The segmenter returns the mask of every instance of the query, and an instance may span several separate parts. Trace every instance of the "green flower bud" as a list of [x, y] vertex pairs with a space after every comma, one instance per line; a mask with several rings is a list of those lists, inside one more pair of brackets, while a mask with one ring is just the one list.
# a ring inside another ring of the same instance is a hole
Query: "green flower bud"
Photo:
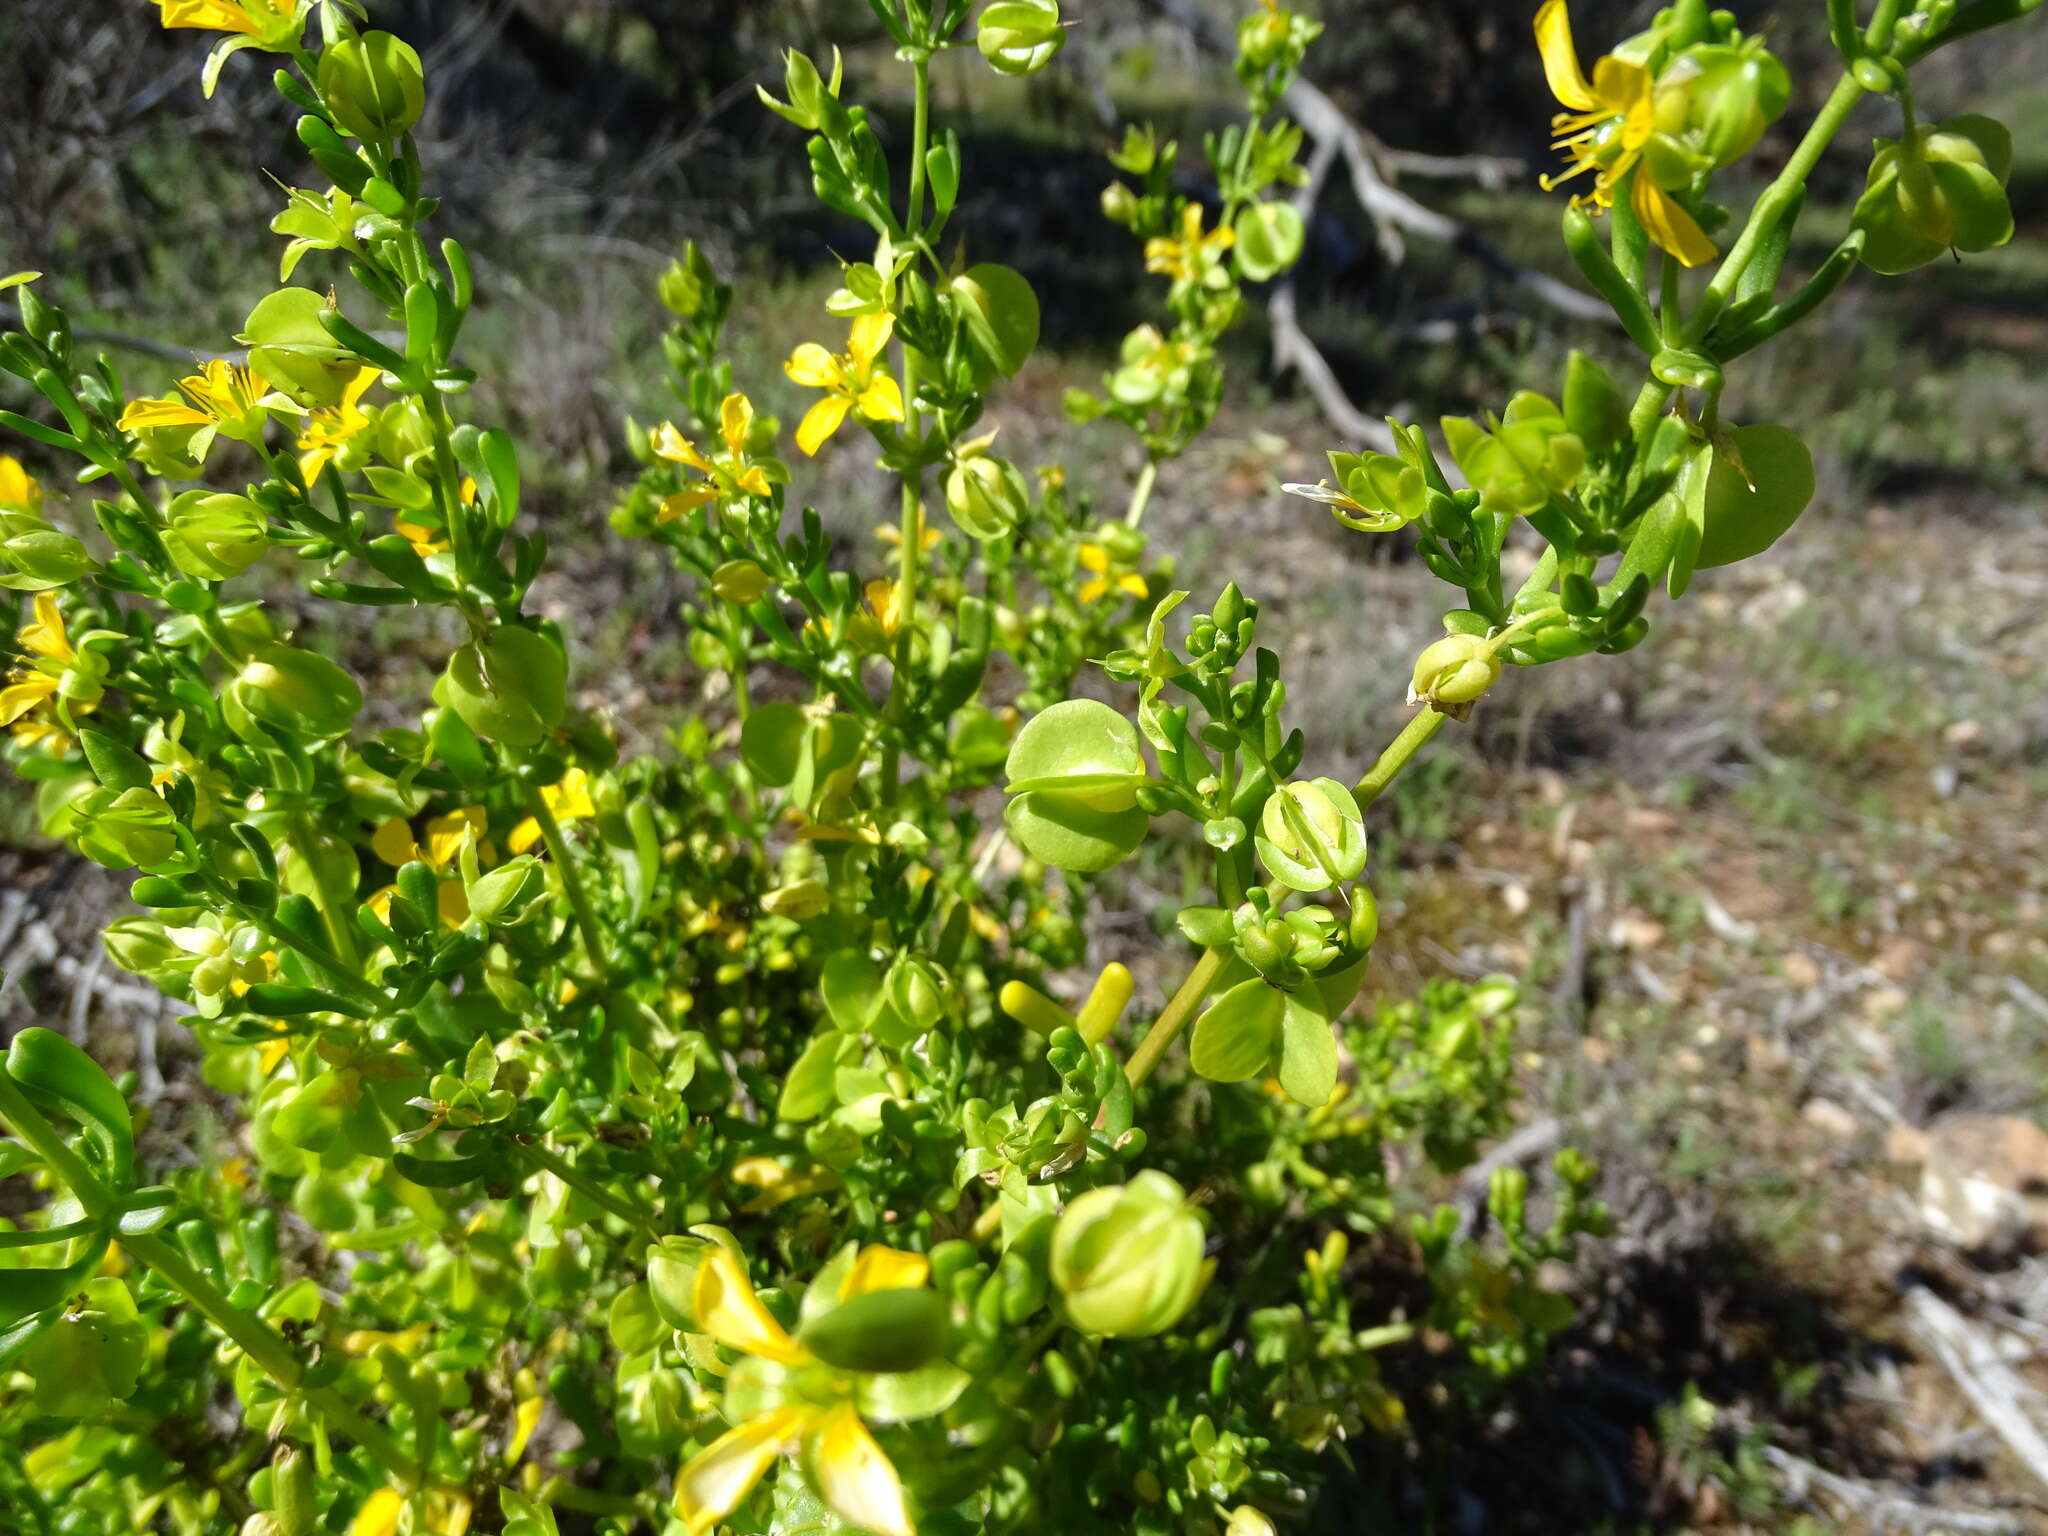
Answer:
[[1789, 100], [1791, 83], [1785, 67], [1754, 40], [1739, 46], [1703, 44], [1686, 50], [1669, 65], [1658, 79], [1654, 101], [1658, 132], [1693, 144], [1716, 167], [1729, 165], [1751, 151], [1767, 127], [1782, 114]]
[[1865, 232], [1862, 260], [1875, 270], [1892, 276], [1925, 265], [1948, 251], [1979, 252], [2007, 243], [2015, 228], [2005, 185], [2012, 165], [2011, 135], [2002, 125], [1986, 117], [1972, 115], [1920, 127], [1904, 141], [1879, 140], [1865, 191], [1855, 209], [1854, 226]]
[[345, 734], [363, 704], [361, 689], [348, 672], [322, 656], [280, 642], [261, 646], [243, 666], [228, 691], [234, 703], [256, 722], [287, 735], [326, 739]]
[[715, 285], [714, 275], [697, 244], [693, 241], [687, 245], [682, 259], [672, 264], [663, 275], [658, 286], [658, 297], [665, 308], [682, 319], [693, 319], [703, 311]]
[[150, 474], [162, 479], [183, 480], [195, 478], [203, 472], [207, 456], [219, 430], [216, 424], [207, 422], [198, 424], [180, 424], [130, 429], [136, 445], [136, 456]]
[[320, 1510], [312, 1458], [298, 1447], [288, 1444], [280, 1447], [272, 1463], [272, 1505], [282, 1536], [314, 1536], [319, 1527]]
[[1046, 67], [1066, 43], [1057, 0], [998, 0], [983, 12], [976, 37], [977, 48], [996, 71], [1009, 76], [1028, 76]]
[[799, 1341], [822, 1361], [839, 1369], [864, 1372], [901, 1373], [917, 1370], [939, 1358], [946, 1342], [948, 1307], [942, 1296], [927, 1287], [902, 1287], [868, 1292], [849, 1299], [803, 1325]]
[[224, 581], [242, 573], [264, 555], [270, 547], [265, 519], [253, 501], [244, 496], [196, 491], [179, 496], [170, 503], [164, 543], [177, 569], [198, 580]]
[[1133, 228], [1139, 216], [1140, 206], [1138, 197], [1127, 184], [1121, 181], [1115, 181], [1106, 186], [1101, 196], [1101, 211], [1109, 221], [1125, 228]]
[[167, 936], [163, 923], [148, 917], [124, 917], [109, 923], [102, 933], [102, 942], [108, 956], [116, 965], [129, 972], [150, 979], [173, 976], [190, 964], [190, 957]]
[[519, 857], [469, 883], [467, 892], [471, 915], [480, 922], [503, 927], [515, 926], [547, 892], [546, 873], [538, 861], [530, 857]]
[[946, 481], [947, 510], [961, 530], [978, 539], [993, 539], [1013, 530], [1029, 512], [1029, 493], [1022, 475], [1011, 462], [981, 453], [958, 460]]
[[1459, 719], [1468, 718], [1472, 707], [1496, 682], [1502, 670], [1490, 642], [1480, 637], [1453, 633], [1427, 647], [1416, 660], [1409, 692], [1409, 703], [1426, 703], [1430, 708]]
[[84, 797], [77, 807], [78, 823], [75, 838], [79, 850], [98, 864], [116, 870], [138, 867], [153, 872], [168, 864], [180, 850], [175, 817], [160, 796], [152, 790], [138, 787], [116, 792], [102, 788]]
[[425, 108], [424, 72], [418, 53], [401, 39], [387, 32], [373, 31], [329, 45], [320, 57], [317, 79], [320, 95], [340, 127], [363, 141], [384, 143], [407, 133], [417, 124]]
[[646, 1260], [647, 1282], [655, 1310], [671, 1328], [686, 1331], [698, 1331], [694, 1308], [694, 1288], [700, 1263], [713, 1245], [699, 1237], [670, 1236], [648, 1249]]
[[1005, 768], [1014, 797], [1006, 811], [1006, 822], [1019, 847], [1030, 856], [1055, 867], [1078, 872], [1098, 872], [1117, 864], [1138, 846], [1149, 824], [1149, 816], [1137, 802], [1137, 788], [1146, 776], [1136, 730], [1122, 714], [1095, 700], [1070, 700], [1052, 706], [1028, 722], [1012, 744]]
[[721, 599], [738, 604], [751, 604], [767, 592], [771, 584], [766, 572], [753, 560], [739, 559], [722, 563], [711, 575], [711, 588]]
[[1324, 890], [1337, 883], [1354, 879], [1363, 871], [1367, 858], [1367, 843], [1361, 813], [1349, 789], [1331, 778], [1285, 784], [1267, 800], [1255, 844], [1262, 862], [1278, 883], [1303, 892]]
[[94, 568], [94, 561], [81, 541], [52, 527], [28, 527], [0, 541], [0, 558], [8, 574], [0, 577], [0, 585], [19, 590], [40, 590], [65, 585]]
[[903, 957], [892, 965], [885, 979], [885, 991], [890, 1005], [896, 1013], [915, 1033], [922, 1034], [943, 1020], [946, 1011], [948, 987], [943, 974], [928, 961], [915, 957]]
[[1570, 489], [1586, 465], [1585, 445], [1569, 428], [1555, 403], [1527, 390], [1516, 395], [1501, 418], [1486, 431], [1467, 418], [1446, 417], [1441, 424], [1454, 457], [1480, 495], [1486, 510], [1525, 515], [1540, 511], [1554, 496]]
[[484, 641], [463, 646], [451, 660], [436, 692], [476, 734], [520, 749], [538, 746], [561, 722], [567, 712], [566, 667], [561, 651], [544, 636], [520, 626], [501, 626]]
[[1209, 1267], [1203, 1261], [1204, 1231], [1181, 1186], [1167, 1174], [1146, 1169], [1124, 1186], [1091, 1190], [1070, 1202], [1055, 1224], [1049, 1266], [1068, 1321], [1084, 1333], [1116, 1337], [1147, 1337], [1169, 1329], [1188, 1312], [1206, 1280]]

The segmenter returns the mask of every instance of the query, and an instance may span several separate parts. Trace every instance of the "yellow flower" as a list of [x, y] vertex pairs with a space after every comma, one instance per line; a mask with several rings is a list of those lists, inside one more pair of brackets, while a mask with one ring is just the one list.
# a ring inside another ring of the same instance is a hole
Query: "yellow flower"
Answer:
[[236, 366], [221, 358], [207, 362], [200, 373], [178, 381], [179, 395], [138, 399], [127, 405], [117, 423], [124, 432], [176, 427], [212, 427], [238, 440], [256, 444], [272, 410], [304, 415], [304, 409], [271, 389], [269, 382], [252, 368]]
[[[814, 1487], [844, 1522], [885, 1536], [916, 1536], [897, 1471], [867, 1429], [852, 1400], [855, 1378], [820, 1367], [812, 1373], [822, 1385], [816, 1392], [746, 1418], [693, 1458], [677, 1476], [675, 1504], [691, 1536], [705, 1536], [743, 1501], [778, 1458], [801, 1455]], [[699, 1265], [692, 1306], [701, 1330], [739, 1354], [788, 1369], [821, 1366], [767, 1311], [731, 1252], [718, 1247]], [[922, 1256], [871, 1244], [854, 1260], [838, 1293], [841, 1302], [872, 1291], [923, 1286], [929, 1275], [929, 1262]]]
[[[17, 643], [31, 660], [13, 671], [5, 688], [0, 688], [0, 725], [10, 726], [15, 739], [28, 749], [40, 748], [58, 756], [70, 746], [69, 732], [39, 713], [60, 695], [66, 673], [80, 658], [69, 640], [63, 616], [53, 594], [46, 591], [34, 597], [33, 619], [18, 632]], [[68, 702], [73, 712], [85, 713], [95, 706], [97, 698], [74, 698]]]
[[879, 313], [863, 315], [854, 321], [847, 353], [836, 357], [816, 342], [800, 345], [785, 364], [785, 372], [796, 383], [828, 392], [809, 409], [798, 429], [797, 442], [807, 455], [813, 455], [838, 430], [849, 410], [870, 422], [904, 422], [904, 402], [897, 382], [876, 364], [893, 333], [893, 316]]
[[1192, 200], [1182, 208], [1180, 237], [1155, 237], [1147, 242], [1144, 252], [1148, 272], [1167, 275], [1178, 283], [1203, 276], [1235, 243], [1235, 231], [1225, 226], [1203, 233], [1203, 207]]
[[1081, 603], [1092, 604], [1114, 590], [1141, 599], [1148, 595], [1148, 587], [1143, 578], [1132, 571], [1115, 571], [1112, 555], [1106, 546], [1098, 543], [1083, 543], [1078, 550], [1078, 560], [1083, 568], [1094, 574], [1094, 578], [1083, 585], [1078, 594]]
[[665, 500], [658, 519], [667, 523], [709, 502], [737, 500], [741, 495], [772, 496], [772, 484], [765, 469], [752, 463], [745, 452], [755, 418], [755, 410], [745, 394], [735, 393], [727, 395], [720, 408], [720, 431], [728, 453], [716, 459], [706, 458], [669, 421], [656, 428], [649, 441], [658, 457], [696, 469], [705, 478]]
[[1713, 259], [1718, 251], [1689, 213], [1655, 182], [1643, 158], [1656, 130], [1654, 79], [1644, 67], [1610, 55], [1598, 59], [1590, 83], [1581, 70], [1565, 0], [1545, 0], [1534, 22], [1537, 42], [1552, 93], [1567, 111], [1554, 117], [1555, 146], [1574, 162], [1562, 176], [1541, 178], [1546, 190], [1590, 170], [1594, 176], [1593, 189], [1578, 200], [1602, 208], [1611, 207], [1617, 187], [1628, 178], [1630, 205], [1650, 238], [1689, 268]]
[[[372, 836], [371, 849], [381, 861], [396, 868], [415, 861], [423, 862], [443, 877], [437, 891], [438, 914], [445, 925], [459, 929], [471, 914], [466, 889], [461, 878], [447, 878], [465, 843], [476, 840], [480, 865], [495, 863], [490, 844], [483, 840], [488, 818], [482, 807], [467, 806], [426, 822], [424, 845], [415, 840], [407, 821], [393, 817], [381, 824]], [[380, 920], [387, 921], [396, 887], [388, 886], [372, 894], [367, 903]]]
[[167, 29], [190, 29], [219, 31], [267, 39], [280, 39], [298, 20], [298, 0], [154, 0], [161, 10], [161, 25]]
[[0, 455], [0, 511], [36, 513], [42, 498], [42, 491], [38, 482], [28, 474], [18, 460], [11, 456]]
[[374, 1492], [363, 1504], [350, 1525], [349, 1536], [395, 1536], [404, 1507], [404, 1501], [401, 1495], [393, 1489], [386, 1488]]
[[[558, 822], [593, 818], [597, 812], [589, 791], [589, 777], [583, 768], [570, 768], [558, 783], [544, 787], [541, 792], [542, 799]], [[530, 817], [520, 822], [509, 835], [507, 845], [513, 854], [523, 854], [540, 842], [543, 834], [538, 819]]]
[[370, 425], [372, 419], [361, 407], [362, 396], [381, 378], [381, 370], [365, 366], [346, 388], [338, 405], [312, 412], [298, 441], [301, 474], [308, 487], [314, 486], [322, 473], [348, 443]]

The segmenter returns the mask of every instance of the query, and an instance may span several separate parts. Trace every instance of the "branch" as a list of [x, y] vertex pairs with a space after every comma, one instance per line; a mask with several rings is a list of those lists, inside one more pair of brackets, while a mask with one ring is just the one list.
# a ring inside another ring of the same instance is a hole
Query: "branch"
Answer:
[[2048, 1442], [2020, 1404], [2030, 1389], [2002, 1358], [1991, 1340], [1973, 1328], [1963, 1316], [1925, 1287], [1915, 1287], [1906, 1295], [1913, 1331], [1929, 1346], [1977, 1412], [2001, 1438], [2021, 1464], [2038, 1479], [2048, 1483]]
[[[1378, 145], [1322, 90], [1302, 76], [1288, 90], [1281, 104], [1322, 151], [1332, 144], [1345, 160], [1357, 200], [1377, 222], [1428, 241], [1446, 245], [1479, 261], [1489, 272], [1546, 305], [1572, 317], [1614, 324], [1614, 316], [1602, 301], [1550, 276], [1521, 267], [1475, 228], [1423, 206], [1389, 183], [1382, 166], [1418, 169], [1416, 156], [1395, 157]], [[1234, 38], [1192, 0], [1142, 0], [1147, 7], [1188, 31], [1204, 49], [1224, 57], [1234, 54]], [[1500, 162], [1487, 163], [1497, 172]]]

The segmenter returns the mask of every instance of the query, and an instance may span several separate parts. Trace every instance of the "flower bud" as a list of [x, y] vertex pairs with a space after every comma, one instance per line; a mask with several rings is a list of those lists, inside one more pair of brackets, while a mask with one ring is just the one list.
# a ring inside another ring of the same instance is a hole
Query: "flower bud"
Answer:
[[545, 637], [521, 626], [500, 626], [481, 643], [473, 642], [455, 652], [436, 692], [477, 735], [517, 748], [536, 747], [560, 724], [567, 711], [566, 668], [561, 651]]
[[339, 127], [367, 142], [386, 143], [412, 130], [423, 114], [425, 103], [423, 68], [416, 50], [390, 32], [374, 31], [331, 44], [321, 54], [317, 77], [321, 96]]
[[153, 872], [168, 863], [179, 851], [176, 820], [162, 798], [150, 789], [138, 787], [116, 792], [102, 788], [86, 796], [77, 806], [79, 818], [75, 838], [79, 851], [106, 868], [117, 870], [138, 867]]
[[1586, 465], [1584, 441], [1570, 431], [1559, 408], [1545, 397], [1526, 391], [1516, 395], [1501, 418], [1486, 431], [1467, 418], [1445, 417], [1442, 426], [1454, 457], [1480, 495], [1486, 510], [1526, 515], [1541, 511], [1555, 495], [1571, 489]]
[[71, 535], [46, 527], [30, 527], [10, 535], [0, 545], [0, 558], [8, 574], [0, 579], [0, 584], [20, 590], [36, 590], [65, 585], [92, 569], [95, 564], [83, 543]]
[[943, 1020], [947, 1003], [947, 984], [941, 972], [927, 960], [906, 956], [892, 965], [885, 979], [885, 989], [890, 1005], [901, 1019], [917, 1033], [922, 1034]]
[[188, 492], [171, 501], [164, 541], [173, 562], [184, 574], [200, 580], [224, 581], [243, 572], [264, 555], [270, 547], [264, 518], [254, 502], [241, 495]]
[[839, 1369], [864, 1372], [899, 1373], [916, 1370], [939, 1358], [946, 1341], [948, 1305], [936, 1291], [920, 1286], [877, 1290], [854, 1296], [805, 1324], [799, 1341], [822, 1361]]
[[467, 893], [471, 916], [483, 923], [504, 927], [515, 926], [534, 904], [545, 896], [547, 888], [546, 873], [537, 860], [522, 855], [483, 875], [468, 885]]
[[715, 276], [697, 244], [692, 240], [686, 247], [683, 258], [670, 266], [659, 281], [658, 297], [665, 308], [682, 319], [693, 319], [702, 313], [715, 285]]
[[1729, 165], [1751, 151], [1767, 127], [1782, 114], [1790, 98], [1790, 76], [1778, 60], [1754, 42], [1742, 45], [1703, 44], [1686, 50], [1666, 68], [1657, 83], [1654, 105], [1659, 132], [1689, 142], [1716, 167]]
[[1050, 1254], [1050, 1270], [1069, 1322], [1085, 1333], [1117, 1337], [1149, 1337], [1174, 1326], [1189, 1310], [1206, 1280], [1203, 1225], [1177, 1182], [1164, 1173], [1146, 1169], [1124, 1186], [1091, 1190], [1070, 1202], [1056, 1223]]
[[272, 1505], [282, 1536], [314, 1536], [319, 1527], [320, 1510], [312, 1458], [298, 1447], [288, 1444], [280, 1447], [272, 1463]]
[[1028, 76], [1046, 67], [1064, 46], [1065, 34], [1057, 0], [998, 0], [983, 12], [977, 34], [977, 47], [993, 69], [1007, 76]]
[[257, 722], [285, 734], [324, 739], [344, 735], [363, 705], [361, 689], [348, 672], [322, 656], [280, 642], [261, 646], [244, 665], [229, 689], [233, 702]]
[[1113, 223], [1126, 228], [1134, 227], [1140, 211], [1139, 200], [1131, 188], [1123, 181], [1115, 181], [1106, 186], [1101, 196], [1101, 210], [1106, 219]]
[[1333, 779], [1323, 779], [1285, 784], [1266, 801], [1255, 846], [1263, 863], [1276, 881], [1297, 891], [1318, 891], [1359, 876], [1367, 861], [1367, 843], [1361, 814], [1351, 791]]
[[1012, 531], [1029, 512], [1029, 493], [1021, 473], [1008, 461], [984, 454], [961, 458], [951, 470], [946, 483], [946, 503], [949, 514], [963, 531], [978, 539], [992, 539]]
[[2002, 245], [2012, 237], [2014, 226], [2006, 185], [2012, 162], [2011, 135], [2000, 123], [1974, 114], [1920, 128], [1903, 141], [1879, 141], [1866, 188], [1855, 209], [1854, 227], [1865, 232], [1862, 260], [1875, 270], [1892, 276], [1925, 265], [1947, 251], [1976, 252]]
[[1472, 707], [1496, 682], [1502, 669], [1490, 642], [1478, 636], [1451, 634], [1427, 647], [1416, 660], [1409, 693], [1409, 703], [1422, 702], [1439, 712], [1461, 719], [1468, 717]]
[[1137, 788], [1146, 775], [1136, 730], [1123, 715], [1096, 700], [1070, 700], [1052, 706], [1028, 722], [1012, 744], [1005, 771], [1015, 790], [1005, 818], [1013, 839], [1027, 855], [1070, 872], [1098, 872], [1113, 866], [1134, 851], [1149, 825], [1149, 815], [1137, 802]]
[[713, 571], [710, 584], [715, 594], [726, 601], [741, 604], [750, 604], [768, 592], [771, 583], [765, 571], [752, 560], [739, 559], [723, 563]]
[[102, 942], [108, 956], [117, 966], [133, 974], [152, 979], [180, 970], [188, 960], [184, 951], [169, 939], [161, 922], [149, 917], [124, 917], [109, 923], [102, 933]]

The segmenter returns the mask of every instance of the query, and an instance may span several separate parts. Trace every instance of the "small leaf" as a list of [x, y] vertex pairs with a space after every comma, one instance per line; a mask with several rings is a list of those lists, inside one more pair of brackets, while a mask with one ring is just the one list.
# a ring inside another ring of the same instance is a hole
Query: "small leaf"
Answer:
[[1278, 1044], [1287, 996], [1256, 976], [1225, 991], [1197, 1020], [1190, 1042], [1190, 1065], [1198, 1075], [1216, 1082], [1242, 1082], [1264, 1071]]

